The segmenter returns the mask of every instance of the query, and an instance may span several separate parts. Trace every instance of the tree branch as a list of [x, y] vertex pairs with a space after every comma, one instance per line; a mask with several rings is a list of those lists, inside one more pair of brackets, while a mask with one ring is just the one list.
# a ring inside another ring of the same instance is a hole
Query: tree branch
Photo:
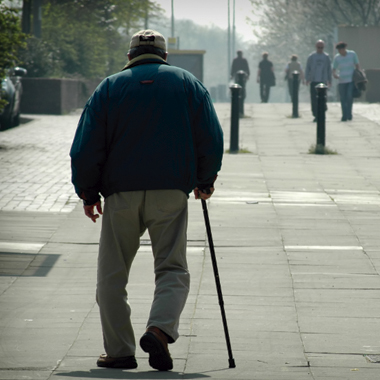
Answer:
[[349, 24], [352, 24], [352, 20], [347, 16], [346, 11], [345, 13], [340, 5], [339, 0], [334, 0], [334, 2], [338, 8], [343, 17], [344, 17]]

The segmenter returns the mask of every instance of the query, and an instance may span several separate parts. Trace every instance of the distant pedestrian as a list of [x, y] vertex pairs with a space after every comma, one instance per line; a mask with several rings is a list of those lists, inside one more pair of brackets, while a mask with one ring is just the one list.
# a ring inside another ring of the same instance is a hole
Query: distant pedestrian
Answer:
[[249, 65], [247, 59], [243, 57], [243, 53], [240, 49], [237, 52], [237, 57], [234, 58], [232, 63], [231, 70], [231, 79], [235, 79], [235, 76], [238, 71], [244, 71], [247, 75], [246, 79], [248, 80], [250, 75]]
[[149, 354], [149, 364], [157, 370], [170, 370], [174, 366], [168, 348], [168, 343], [174, 343], [179, 337], [179, 319], [188, 295], [190, 279], [186, 259], [188, 206], [187, 198], [193, 189], [196, 198], [208, 199], [214, 190], [214, 182], [221, 165], [223, 150], [223, 138], [222, 131], [209, 94], [202, 84], [190, 72], [167, 64], [166, 39], [159, 33], [152, 30], [143, 30], [132, 36], [128, 57], [129, 61], [122, 71], [103, 80], [86, 104], [80, 119], [70, 154], [72, 161], [72, 180], [77, 194], [83, 200], [85, 215], [95, 222], [102, 212], [100, 193], [105, 199], [104, 211], [99, 249], [96, 299], [99, 306], [106, 354], [100, 356], [96, 364], [101, 367], [133, 369], [137, 367], [135, 338], [131, 320], [131, 308], [128, 302], [127, 286], [132, 263], [140, 245], [140, 238], [147, 229], [152, 243], [155, 278], [155, 291], [146, 329], [140, 340], [140, 347]]
[[304, 73], [301, 65], [298, 61], [298, 56], [294, 54], [290, 57], [290, 61], [287, 66], [285, 70], [285, 77], [287, 78], [289, 93], [292, 101], [293, 99], [293, 91], [294, 87], [293, 80], [293, 74], [296, 70], [299, 74], [297, 86], [297, 91], [299, 90], [299, 86], [300, 82], [304, 83]]
[[257, 83], [260, 83], [260, 95], [262, 103], [267, 103], [269, 99], [270, 91], [270, 87], [275, 86], [275, 76], [274, 71], [273, 64], [268, 58], [269, 54], [265, 51], [262, 55], [262, 62], [261, 60], [258, 67], [257, 78]]
[[306, 85], [310, 85], [310, 93], [311, 105], [312, 113], [314, 117], [314, 122], [318, 121], [317, 120], [317, 92], [315, 88], [318, 84], [323, 83], [330, 87], [332, 78], [331, 69], [331, 61], [329, 55], [326, 53], [324, 51], [325, 44], [323, 40], [318, 40], [316, 43], [316, 52], [310, 54], [307, 61], [305, 72]]
[[[241, 95], [244, 100], [246, 97], [246, 83], [249, 79], [250, 73], [249, 66], [248, 62], [246, 58], [243, 58], [243, 53], [241, 50], [237, 50], [237, 57], [233, 60], [231, 68], [231, 79], [232, 79], [237, 83], [242, 86]], [[238, 72], [242, 70], [245, 74], [242, 78], [238, 78]]]
[[[352, 115], [353, 97], [354, 89], [353, 74], [355, 69], [360, 69], [359, 61], [356, 53], [352, 50], [347, 50], [347, 43], [343, 42], [339, 42], [336, 46], [338, 53], [334, 58], [333, 63], [333, 74], [334, 78], [339, 79], [339, 91], [342, 113], [341, 121], [352, 120]], [[339, 76], [337, 73], [339, 70]]]

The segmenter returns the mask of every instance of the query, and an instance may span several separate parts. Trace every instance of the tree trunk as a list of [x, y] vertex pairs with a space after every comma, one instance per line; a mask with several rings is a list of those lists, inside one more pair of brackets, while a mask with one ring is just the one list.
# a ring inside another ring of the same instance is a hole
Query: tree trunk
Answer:
[[32, 0], [23, 0], [22, 13], [22, 32], [26, 34], [30, 34], [31, 30], [31, 6]]

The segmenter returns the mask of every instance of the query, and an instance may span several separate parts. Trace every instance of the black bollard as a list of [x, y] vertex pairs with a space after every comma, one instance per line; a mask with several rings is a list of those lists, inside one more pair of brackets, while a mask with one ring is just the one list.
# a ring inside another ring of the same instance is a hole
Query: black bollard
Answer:
[[241, 86], [237, 84], [234, 84], [229, 87], [231, 91], [231, 121], [230, 144], [230, 154], [237, 154], [239, 150], [239, 107]]
[[246, 96], [246, 82], [247, 74], [244, 70], [239, 70], [235, 75], [235, 83], [241, 86], [240, 97], [240, 105], [239, 109], [240, 117], [244, 117], [244, 103]]
[[293, 111], [292, 116], [293, 118], [297, 118], [299, 117], [298, 108], [298, 103], [299, 103], [298, 99], [299, 79], [299, 73], [298, 71], [294, 71], [292, 74], [292, 99]]
[[327, 86], [323, 83], [319, 83], [315, 88], [317, 92], [317, 136], [316, 149], [321, 146], [323, 150], [325, 146], [325, 114], [326, 110], [327, 90]]

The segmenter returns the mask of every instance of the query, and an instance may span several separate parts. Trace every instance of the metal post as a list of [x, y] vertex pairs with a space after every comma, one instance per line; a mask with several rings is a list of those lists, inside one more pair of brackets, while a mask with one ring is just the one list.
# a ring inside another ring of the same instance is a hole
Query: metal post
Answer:
[[171, 37], [174, 38], [175, 36], [175, 27], [174, 10], [174, 0], [172, 0], [171, 3]]
[[236, 73], [235, 78], [235, 83], [241, 86], [239, 107], [239, 111], [240, 117], [243, 117], [244, 115], [244, 102], [246, 95], [246, 88], [245, 83], [246, 85], [246, 80], [247, 74], [242, 70], [240, 70]]
[[232, 54], [235, 54], [235, 48], [236, 34], [235, 11], [235, 0], [233, 0], [233, 15], [232, 32]]
[[293, 118], [297, 118], [299, 117], [298, 108], [298, 100], [299, 80], [299, 75], [300, 75], [298, 71], [294, 71], [292, 74], [292, 99], [293, 111], [292, 116]]
[[317, 135], [316, 150], [319, 146], [325, 148], [325, 122], [326, 102], [327, 86], [323, 83], [319, 83], [315, 88], [317, 92]]
[[148, 4], [149, 6], [149, 2], [150, 1], [146, 0], [145, 5], [146, 9], [145, 10], [145, 17], [144, 28], [146, 31], [149, 27], [149, 9]]
[[239, 150], [239, 104], [240, 100], [239, 98], [241, 87], [239, 84], [234, 84], [229, 87], [231, 91], [231, 121], [230, 144], [230, 154], [237, 154]]

